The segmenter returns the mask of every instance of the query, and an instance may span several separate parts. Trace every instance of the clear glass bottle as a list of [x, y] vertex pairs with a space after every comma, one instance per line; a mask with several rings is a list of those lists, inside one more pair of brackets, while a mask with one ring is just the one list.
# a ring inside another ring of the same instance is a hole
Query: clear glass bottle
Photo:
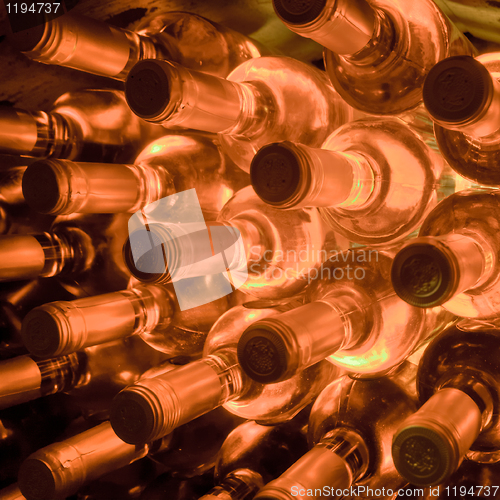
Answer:
[[2, 284], [0, 298], [0, 331], [2, 332], [0, 336], [0, 360], [7, 359], [18, 355], [22, 355], [28, 352], [25, 347], [21, 337], [21, 333], [22, 321], [30, 310], [47, 302], [53, 300], [70, 300], [74, 297], [61, 287], [57, 282], [44, 280], [39, 278], [34, 280], [8, 283]]
[[[163, 439], [139, 446], [127, 444], [116, 435], [109, 422], [105, 422], [82, 433], [61, 442], [51, 444], [30, 455], [21, 466], [18, 478], [19, 487], [26, 497], [40, 500], [63, 500], [75, 493], [85, 484], [115, 470], [145, 457], [149, 456], [169, 469], [181, 474], [190, 471], [193, 475], [200, 474], [214, 466], [216, 456], [225, 438], [242, 420], [230, 414], [221, 408], [197, 419], [186, 426], [176, 429]], [[175, 459], [181, 459], [178, 464]]]
[[498, 253], [500, 246], [500, 192], [495, 189], [486, 189], [481, 191], [466, 190], [455, 194], [442, 201], [425, 219], [417, 238], [410, 240], [400, 249], [395, 258], [391, 272], [391, 277], [395, 291], [403, 300], [415, 306], [425, 308], [440, 305], [458, 316], [479, 319], [495, 318], [500, 312], [500, 283]]
[[[70, 301], [57, 301], [44, 304], [31, 310], [26, 316], [22, 324], [21, 335], [24, 346], [35, 356], [45, 358], [66, 355], [84, 348], [124, 338], [133, 335], [140, 335], [143, 340], [154, 348], [171, 357], [184, 356], [196, 358], [201, 355], [207, 334], [215, 321], [232, 306], [242, 302], [243, 293], [234, 293], [195, 308], [180, 310], [173, 285], [146, 285], [136, 284], [131, 288], [117, 292]], [[217, 281], [223, 278], [209, 274], [204, 280], [206, 287], [217, 287]]]
[[[330, 252], [349, 248], [349, 242], [344, 238], [335, 234], [322, 219], [316, 208], [303, 208], [287, 211], [280, 211], [262, 202], [249, 186], [237, 192], [223, 207], [216, 222], [207, 225], [212, 232], [212, 245], [225, 245], [221, 252], [225, 255], [227, 266], [239, 290], [258, 298], [275, 299], [290, 297], [302, 292], [309, 283], [308, 275], [316, 271]], [[136, 240], [133, 233], [124, 250], [125, 263], [134, 277], [146, 283], [168, 283], [173, 280], [204, 275], [211, 272], [203, 262], [213, 254], [210, 246], [205, 250], [205, 237], [209, 241], [208, 233], [200, 231], [190, 232], [180, 224], [173, 227], [165, 224], [149, 222], [148, 229], [156, 244], [136, 262], [132, 246]], [[137, 244], [143, 245], [144, 239], [141, 234]], [[180, 234], [173, 239], [171, 230]], [[241, 246], [234, 244], [241, 239]]]
[[495, 463], [500, 459], [500, 423], [497, 417], [500, 388], [498, 382], [499, 366], [497, 353], [500, 346], [500, 330], [491, 328], [487, 325], [479, 324], [469, 330], [451, 328], [431, 342], [424, 353], [418, 368], [417, 385], [421, 406], [417, 412], [405, 419], [398, 428], [393, 438], [392, 451], [394, 462], [400, 474], [415, 485], [428, 486], [440, 484], [455, 472], [464, 458], [481, 463]]
[[355, 108], [364, 112], [379, 115], [402, 113], [418, 106], [422, 101], [422, 87], [427, 73], [439, 61], [447, 57], [457, 55], [473, 55], [477, 52], [464, 35], [457, 29], [432, 0], [400, 0], [396, 2], [387, 0], [309, 0], [297, 3], [280, 0], [273, 0], [275, 11], [289, 29], [307, 38], [311, 38], [325, 47], [324, 59], [327, 72], [336, 90], [345, 101]]
[[125, 100], [123, 92], [115, 90], [82, 90], [63, 94], [54, 103], [49, 112], [37, 111], [30, 112], [15, 108], [1, 107], [0, 112], [0, 152], [11, 154], [42, 158], [59, 158], [77, 161], [128, 162], [134, 160], [137, 155], [148, 143], [165, 134], [165, 130], [140, 119], [131, 112]]
[[317, 68], [287, 57], [263, 57], [246, 61], [228, 75], [227, 80], [184, 68], [176, 63], [152, 60], [141, 61], [131, 70], [126, 83], [126, 99], [132, 111], [145, 120], [168, 127], [180, 126], [219, 134], [223, 150], [239, 167], [248, 172], [251, 160], [259, 148], [268, 143], [283, 140], [298, 142], [314, 147], [320, 147], [329, 134], [339, 126], [353, 119], [354, 111], [336, 93], [325, 74]]
[[249, 176], [236, 166], [222, 152], [215, 136], [191, 133], [167, 135], [152, 142], [139, 155], [133, 165], [94, 163], [77, 163], [67, 160], [43, 160], [30, 165], [23, 176], [22, 187], [25, 200], [35, 211], [57, 215], [76, 213], [114, 213], [125, 212], [134, 213], [146, 205], [178, 192], [195, 188], [204, 213], [215, 217], [234, 193], [249, 184]]
[[17, 479], [18, 470], [22, 462], [33, 452], [40, 448], [49, 444], [55, 440], [61, 438], [79, 417], [79, 411], [66, 394], [56, 394], [10, 408], [0, 410], [0, 488], [7, 486]]
[[240, 425], [228, 435], [220, 450], [215, 468], [215, 475], [218, 485], [199, 500], [213, 500], [217, 499], [232, 500], [250, 500], [263, 485], [279, 476], [308, 450], [306, 436], [307, 422], [311, 407], [307, 407], [290, 421], [276, 426], [264, 426], [252, 421], [248, 421]]
[[[416, 366], [402, 366], [403, 376], [385, 377], [373, 380], [354, 380], [346, 376], [330, 384], [318, 397], [311, 412], [308, 429], [309, 443], [313, 448], [277, 479], [269, 483], [255, 496], [255, 500], [294, 500], [303, 491], [319, 489], [323, 492], [327, 488], [331, 498], [337, 499], [345, 497], [339, 491], [349, 490], [354, 483], [360, 499], [365, 496], [371, 498], [368, 488], [379, 491], [377, 497], [387, 500], [392, 499], [395, 491], [405, 485], [405, 481], [397, 472], [390, 456], [390, 444], [393, 433], [401, 422], [417, 408], [415, 398], [410, 386], [414, 381]], [[393, 489], [392, 494], [386, 492]]]
[[126, 214], [110, 214], [82, 215], [76, 214], [68, 216], [61, 216], [55, 219], [50, 231], [36, 234], [24, 235], [10, 235], [0, 237], [0, 281], [12, 281], [42, 277], [55, 277], [69, 292], [78, 297], [89, 296], [125, 289], [131, 276], [125, 265], [122, 250], [128, 236], [127, 222], [130, 217]]
[[470, 183], [453, 172], [438, 154], [407, 126], [398, 119], [388, 117], [384, 119], [373, 119], [360, 120], [343, 125], [330, 136], [320, 149], [311, 148], [297, 143], [285, 142], [264, 146], [253, 159], [250, 172], [253, 188], [261, 199], [274, 207], [284, 209], [306, 207], [318, 207], [323, 217], [334, 230], [354, 243], [372, 246], [398, 242], [418, 228], [431, 209], [442, 199], [456, 190], [469, 187]]
[[86, 417], [105, 418], [108, 413], [110, 401], [120, 390], [139, 379], [143, 372], [158, 364], [165, 358], [163, 354], [151, 348], [138, 337], [131, 337], [126, 339], [91, 347], [69, 355], [45, 360], [35, 359], [30, 356], [21, 356], [0, 362], [1, 381], [0, 394], [0, 408], [7, 408], [28, 401], [59, 392], [68, 392]]
[[118, 436], [126, 442], [139, 444], [157, 439], [167, 434], [177, 427], [220, 406], [238, 416], [267, 424], [274, 424], [289, 420], [312, 401], [325, 385], [340, 374], [340, 370], [328, 363], [319, 363], [283, 383], [268, 385], [253, 382], [242, 372], [237, 361], [236, 347], [239, 337], [248, 324], [294, 306], [296, 302], [274, 306], [268, 301], [256, 301], [232, 308], [214, 324], [205, 342], [204, 357], [167, 373], [143, 380], [126, 388], [114, 400], [111, 406], [111, 423]]
[[441, 307], [425, 310], [410, 306], [396, 295], [389, 279], [392, 257], [387, 253], [367, 248], [349, 251], [334, 255], [315, 276], [312, 284], [306, 292], [306, 304], [281, 314], [259, 320], [246, 328], [238, 343], [238, 361], [248, 377], [261, 383], [275, 383], [289, 379], [304, 369], [324, 359], [350, 372], [367, 377], [381, 376], [399, 365], [423, 343], [456, 321], [456, 317]]
[[464, 177], [478, 183], [495, 187], [500, 185], [500, 175], [497, 167], [500, 155], [500, 51], [482, 55], [475, 58], [463, 56], [453, 57], [442, 61], [432, 68], [424, 84], [424, 103], [434, 124], [436, 140], [442, 155], [454, 170]]
[[142, 59], [164, 59], [178, 63], [186, 67], [225, 78], [235, 67], [249, 59], [269, 55], [270, 51], [261, 46], [258, 42], [196, 14], [188, 12], [155, 13], [142, 20], [132, 31], [109, 25], [104, 22], [71, 12], [33, 29], [15, 33], [11, 37], [14, 45], [31, 59], [47, 64], [55, 64], [119, 80], [125, 80], [133, 65]]

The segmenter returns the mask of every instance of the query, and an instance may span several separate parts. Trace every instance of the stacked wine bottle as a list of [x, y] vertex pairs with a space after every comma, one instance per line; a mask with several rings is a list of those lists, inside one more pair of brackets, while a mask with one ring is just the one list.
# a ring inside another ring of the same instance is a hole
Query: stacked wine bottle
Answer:
[[157, 11], [129, 31], [71, 12], [9, 35], [9, 43], [32, 60], [105, 77], [114, 85], [65, 93], [44, 110], [0, 106], [0, 154], [14, 165], [0, 171], [0, 500], [291, 500], [295, 499], [500, 498], [500, 51], [481, 54], [432, 0], [273, 0], [274, 18], [305, 42], [323, 46], [324, 70], [305, 61], [193, 13]]

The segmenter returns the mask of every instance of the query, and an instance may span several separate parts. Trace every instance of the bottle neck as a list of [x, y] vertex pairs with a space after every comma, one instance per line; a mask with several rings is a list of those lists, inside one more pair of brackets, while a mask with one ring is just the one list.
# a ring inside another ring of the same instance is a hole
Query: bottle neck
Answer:
[[35, 278], [36, 277], [51, 277], [60, 274], [64, 269], [71, 268], [80, 260], [75, 253], [72, 244], [62, 235], [53, 232], [24, 236], [12, 235], [0, 237], [0, 253], [2, 257], [0, 267], [0, 279], [6, 281]]
[[242, 375], [233, 350], [226, 350], [159, 375], [151, 378], [145, 378], [123, 390], [115, 399], [111, 408], [111, 422], [117, 435], [126, 442], [136, 444], [151, 442], [166, 435], [176, 428], [240, 396], [244, 391]]
[[[169, 62], [148, 60], [137, 64], [131, 72], [126, 82], [126, 95], [130, 108], [141, 118], [170, 127], [178, 126], [215, 133], [221, 133], [251, 137], [265, 126], [268, 114], [277, 111], [270, 91], [264, 83], [239, 83], [187, 69], [177, 64]], [[153, 101], [144, 98], [152, 91], [156, 97]]]
[[359, 342], [365, 329], [365, 321], [366, 312], [358, 302], [345, 295], [340, 297], [330, 297], [307, 304], [281, 314], [255, 322], [245, 330], [238, 343], [238, 359], [245, 373], [252, 379], [262, 383], [276, 383], [291, 378], [299, 371], [320, 361], [333, 354], [341, 348], [351, 347]]
[[[26, 202], [38, 212], [56, 215], [79, 213], [133, 213], [148, 204], [174, 193], [175, 186], [172, 178], [165, 168], [158, 167], [154, 168], [146, 165], [130, 165], [91, 163], [77, 163], [65, 160], [46, 160], [35, 163], [28, 167], [23, 178], [23, 191]], [[41, 193], [39, 185], [44, 185], [45, 189]]]
[[26, 348], [34, 355], [42, 357], [51, 357], [65, 355], [87, 347], [117, 340], [136, 334], [149, 333], [158, 327], [167, 327], [170, 323], [176, 307], [166, 289], [160, 286], [141, 286], [132, 289], [70, 301], [58, 301], [42, 305], [30, 311], [23, 320], [21, 335]]
[[123, 467], [145, 456], [148, 452], [148, 446], [137, 447], [125, 443], [114, 433], [109, 422], [105, 422], [93, 428], [61, 442], [55, 443], [37, 451], [28, 457], [21, 467], [18, 480], [21, 491], [30, 497], [39, 498], [40, 492], [51, 492], [45, 498], [65, 498], [77, 492], [83, 485], [119, 468]]
[[326, 2], [324, 7], [313, 21], [305, 22], [297, 19], [282, 0], [273, 0], [275, 11], [289, 29], [306, 38], [310, 38], [335, 53], [340, 54], [352, 54], [363, 48], [372, 38], [376, 20], [376, 14], [373, 8], [364, 0], [331, 0]]
[[66, 118], [57, 113], [35, 112], [31, 113], [15, 108], [8, 108], [0, 110], [0, 150], [5, 153], [35, 157], [69, 157], [73, 152], [75, 145], [72, 140], [73, 126]]
[[[284, 142], [262, 148], [252, 162], [251, 171], [252, 183], [257, 194], [267, 203], [277, 208], [328, 207], [336, 207], [346, 209], [358, 209], [367, 203], [375, 187], [375, 179], [374, 170], [368, 158], [356, 151], [338, 152], [325, 149], [312, 148], [299, 144]], [[276, 168], [278, 161], [282, 168]]]
[[0, 365], [0, 372], [2, 376], [2, 384], [0, 388], [0, 408], [5, 408], [55, 393], [69, 391], [85, 381], [86, 375], [86, 355], [82, 353], [74, 353], [70, 355], [52, 359], [35, 361], [30, 356], [22, 356], [4, 361]]
[[340, 496], [334, 493], [336, 490], [341, 491], [349, 488], [356, 481], [362, 478], [368, 468], [369, 454], [368, 449], [362, 437], [354, 431], [346, 428], [337, 428], [325, 435], [321, 441], [283, 474], [277, 479], [268, 483], [254, 499], [274, 498], [282, 500], [291, 500], [295, 498], [307, 498], [299, 491], [308, 491], [318, 489], [322, 492], [325, 485], [335, 495], [331, 498], [343, 498], [342, 493]]
[[432, 307], [443, 304], [462, 292], [475, 288], [483, 284], [490, 277], [494, 267], [494, 253], [489, 244], [479, 233], [464, 232], [452, 233], [439, 236], [420, 237], [412, 240], [399, 251], [395, 258], [391, 272], [392, 283], [398, 295], [408, 303], [421, 307]]
[[220, 485], [215, 487], [207, 494], [200, 498], [200, 500], [246, 500], [254, 497], [257, 492], [262, 488], [264, 484], [261, 475], [248, 469], [237, 469], [226, 476], [222, 481]]
[[59, 17], [45, 24], [43, 34], [28, 47], [23, 52], [34, 60], [50, 64], [56, 64], [86, 72], [119, 80], [124, 80], [133, 65], [142, 59], [153, 59], [159, 56], [159, 52], [153, 40], [130, 31], [111, 26], [106, 23], [80, 15], [74, 15], [70, 13]]

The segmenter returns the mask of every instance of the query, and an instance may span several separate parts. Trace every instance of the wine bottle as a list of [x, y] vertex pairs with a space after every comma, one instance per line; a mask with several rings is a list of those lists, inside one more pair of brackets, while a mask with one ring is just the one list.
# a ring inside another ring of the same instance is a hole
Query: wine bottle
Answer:
[[0, 493], [0, 498], [3, 500], [26, 500], [26, 499], [21, 493], [17, 484], [14, 484], [10, 486], [1, 490]]
[[497, 417], [499, 392], [498, 379], [499, 368], [496, 353], [500, 343], [500, 331], [480, 323], [472, 329], [451, 328], [432, 341], [424, 353], [418, 368], [417, 384], [420, 400], [423, 404], [417, 412], [405, 419], [394, 434], [392, 453], [396, 467], [402, 476], [414, 484], [422, 486], [431, 486], [443, 483], [456, 471], [465, 456], [470, 460], [485, 463], [498, 462], [500, 446], [500, 424]]
[[126, 339], [96, 346], [65, 356], [44, 360], [37, 360], [30, 356], [21, 356], [0, 362], [1, 383], [0, 390], [0, 408], [5, 408], [45, 396], [59, 392], [70, 393], [73, 400], [87, 417], [106, 418], [110, 401], [121, 389], [136, 381], [143, 372], [160, 363], [165, 358], [161, 353], [151, 348], [138, 337], [132, 337]]
[[425, 310], [410, 306], [399, 298], [394, 291], [389, 276], [392, 260], [390, 253], [369, 249], [357, 249], [334, 256], [320, 269], [321, 273], [310, 277], [313, 282], [306, 292], [306, 304], [288, 311], [255, 322], [248, 326], [238, 342], [238, 360], [242, 368], [250, 378], [261, 383], [277, 383], [294, 377], [303, 370], [324, 359], [350, 372], [367, 377], [381, 376], [401, 364], [410, 354], [435, 335], [457, 320], [455, 316], [441, 307]]
[[277, 479], [267, 484], [254, 498], [260, 500], [306, 498], [307, 492], [328, 491], [330, 497], [336, 499], [344, 498], [345, 490], [350, 491], [352, 485], [359, 496], [377, 497], [387, 500], [392, 499], [396, 491], [406, 484], [404, 479], [398, 474], [391, 459], [390, 444], [392, 434], [402, 420], [416, 410], [416, 401], [408, 384], [415, 377], [416, 367], [412, 365], [401, 367], [401, 374], [372, 380], [354, 380], [346, 376], [330, 384], [318, 397], [312, 408], [308, 429], [309, 439], [312, 449], [301, 458]]
[[174, 478], [168, 472], [157, 477], [144, 491], [140, 496], [140, 500], [163, 500], [169, 497], [179, 500], [197, 500], [210, 489], [210, 482], [213, 486], [213, 474], [206, 474], [199, 479], [198, 477], [187, 480], [186, 479]]
[[298, 301], [273, 306], [269, 301], [256, 301], [232, 308], [214, 324], [205, 342], [204, 357], [167, 373], [143, 380], [124, 389], [112, 402], [110, 421], [117, 435], [126, 442], [140, 444], [160, 438], [179, 426], [222, 405], [233, 414], [267, 424], [274, 424], [289, 420], [312, 401], [325, 385], [340, 374], [340, 370], [325, 361], [305, 370], [286, 382], [267, 386], [254, 382], [244, 375], [237, 362], [236, 349], [237, 340], [248, 324], [261, 318], [276, 314], [281, 310], [294, 306]]
[[[166, 283], [217, 272], [219, 268], [207, 266], [207, 260], [215, 253], [223, 253], [226, 263], [223, 271], [229, 270], [235, 287], [246, 294], [265, 299], [278, 299], [293, 296], [302, 292], [308, 284], [307, 275], [313, 273], [327, 258], [328, 254], [349, 247], [349, 242], [332, 231], [322, 219], [316, 208], [304, 208], [287, 211], [280, 211], [262, 202], [250, 186], [239, 191], [224, 206], [215, 223], [208, 223], [208, 230], [202, 231], [197, 224], [192, 233], [189, 226], [181, 224], [167, 224], [148, 219], [148, 233], [141, 227], [132, 233], [124, 249], [125, 263], [134, 277], [146, 283]], [[149, 243], [148, 235], [153, 240], [154, 246]]]
[[124, 162], [133, 161], [140, 150], [153, 140], [165, 134], [165, 130], [137, 118], [129, 109], [122, 92], [113, 90], [83, 90], [63, 94], [55, 102], [49, 112], [24, 110], [4, 107], [0, 108], [0, 152], [39, 158], [59, 158], [80, 161]]
[[467, 56], [451, 57], [440, 62], [433, 67], [426, 78], [423, 92], [425, 105], [434, 124], [434, 128], [437, 144], [445, 159], [455, 171], [464, 177], [478, 183], [490, 186], [500, 186], [500, 175], [497, 170], [497, 164], [500, 157], [500, 126], [498, 120], [500, 109], [500, 85], [498, 73], [500, 51], [479, 56], [475, 59]]
[[[21, 492], [30, 500], [63, 500], [75, 493], [85, 484], [119, 468], [148, 456], [161, 463], [165, 462], [167, 468], [179, 473], [201, 474], [213, 467], [217, 453], [227, 434], [241, 421], [221, 408], [213, 414], [203, 416], [187, 425], [177, 429], [165, 438], [140, 446], [131, 445], [124, 442], [115, 434], [109, 422], [105, 422], [91, 429], [59, 443], [54, 443], [31, 454], [22, 464], [19, 473], [18, 482]], [[177, 464], [176, 460], [181, 459], [181, 463]]]
[[215, 469], [215, 476], [219, 484], [199, 500], [212, 500], [223, 498], [230, 500], [250, 500], [262, 486], [280, 475], [307, 451], [307, 442], [306, 435], [307, 421], [311, 407], [305, 409], [290, 421], [276, 426], [263, 426], [251, 421], [243, 423], [229, 434], [220, 450]]
[[195, 188], [203, 211], [215, 218], [234, 192], [250, 184], [248, 176], [236, 166], [222, 152], [215, 136], [190, 133], [168, 135], [153, 141], [139, 155], [133, 165], [73, 162], [68, 160], [42, 160], [29, 166], [24, 174], [22, 188], [27, 203], [36, 211], [54, 215], [77, 213], [113, 213], [124, 212], [133, 213], [151, 203], [181, 191]]
[[75, 215], [58, 217], [54, 222], [50, 231], [42, 233], [26, 235], [10, 235], [0, 237], [0, 281], [7, 281], [56, 276], [58, 281], [72, 294], [80, 297], [121, 290], [126, 287], [130, 278], [130, 274], [125, 266], [122, 251], [128, 236], [127, 225], [128, 216], [124, 214], [100, 214], [98, 215]]
[[[167, 61], [145, 60], [138, 63], [131, 70], [126, 82], [126, 99], [132, 111], [145, 120], [168, 127], [181, 126], [219, 134], [223, 150], [239, 167], [248, 172], [251, 160], [260, 146], [280, 140], [299, 142], [314, 147], [319, 147], [333, 130], [354, 117], [354, 111], [336, 94], [326, 76], [320, 70], [299, 61], [284, 57], [263, 57], [247, 61], [239, 66], [225, 79], [201, 73]], [[302, 112], [297, 113], [298, 106]]]
[[133, 31], [109, 25], [104, 22], [71, 12], [31, 29], [16, 33], [11, 37], [15, 46], [31, 59], [47, 64], [55, 64], [102, 76], [124, 81], [133, 65], [143, 59], [164, 59], [179, 63], [186, 67], [225, 78], [235, 67], [249, 59], [271, 54], [268, 50], [250, 38], [193, 13], [185, 12], [156, 13], [142, 20]]
[[312, 148], [296, 143], [284, 142], [267, 145], [260, 149], [252, 162], [250, 174], [254, 190], [263, 201], [274, 207], [283, 209], [318, 206], [323, 217], [335, 231], [355, 243], [372, 246], [398, 242], [418, 228], [429, 211], [442, 199], [456, 190], [468, 188], [470, 183], [453, 172], [445, 163], [440, 155], [434, 151], [415, 133], [398, 119], [388, 117], [384, 119], [373, 119], [359, 120], [343, 125], [330, 136], [320, 149]]
[[79, 416], [79, 411], [69, 396], [65, 394], [56, 394], [0, 411], [0, 488], [7, 486], [17, 479], [18, 470], [22, 462], [33, 452], [40, 448], [49, 444], [64, 435]]
[[500, 312], [498, 301], [498, 294], [500, 290], [497, 255], [500, 244], [499, 206], [500, 192], [494, 189], [486, 189], [481, 191], [466, 190], [455, 194], [442, 201], [425, 219], [417, 238], [408, 241], [396, 255], [391, 272], [391, 277], [395, 291], [403, 300], [415, 306], [425, 308], [440, 305], [458, 316], [478, 319], [495, 318]]
[[21, 331], [22, 321], [28, 312], [32, 309], [48, 301], [56, 299], [72, 299], [73, 297], [56, 282], [39, 279], [34, 280], [8, 283], [2, 284], [2, 292], [0, 296], [0, 360], [28, 353], [21, 338]]
[[383, 1], [351, 0], [309, 0], [296, 5], [283, 0], [273, 0], [275, 11], [288, 28], [302, 36], [313, 39], [325, 47], [324, 59], [327, 72], [336, 90], [349, 105], [364, 112], [379, 115], [402, 113], [418, 106], [422, 101], [422, 88], [426, 75], [435, 63], [449, 56], [460, 55], [473, 55], [477, 52], [464, 35], [457, 29], [432, 0], [422, 0], [417, 3], [410, 0], [402, 0], [396, 3]]
[[[243, 294], [237, 292], [195, 308], [180, 310], [173, 285], [143, 285], [139, 284], [126, 290], [70, 301], [58, 301], [44, 304], [31, 310], [26, 316], [22, 324], [21, 335], [24, 344], [31, 354], [43, 358], [66, 355], [87, 347], [124, 338], [133, 335], [140, 335], [145, 342], [170, 357], [185, 356], [196, 358], [201, 355], [205, 339], [214, 322], [228, 309], [242, 301]], [[207, 288], [217, 287], [222, 277], [207, 275], [203, 281]]]

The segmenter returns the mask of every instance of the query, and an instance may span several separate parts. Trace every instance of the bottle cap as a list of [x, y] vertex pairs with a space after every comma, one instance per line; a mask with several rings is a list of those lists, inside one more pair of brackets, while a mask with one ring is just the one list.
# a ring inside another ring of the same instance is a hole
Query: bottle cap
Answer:
[[169, 80], [162, 66], [163, 61], [148, 60], [144, 60], [137, 63], [131, 70], [127, 78], [125, 85], [125, 94], [128, 105], [135, 114], [142, 118], [153, 118], [158, 116], [165, 110], [169, 103], [170, 99], [170, 85]]
[[391, 269], [391, 279], [394, 288], [399, 297], [411, 305], [424, 308], [433, 307], [445, 303], [453, 296], [455, 283], [454, 270], [447, 256], [439, 249], [432, 245], [424, 243], [420, 244], [412, 244], [400, 250], [395, 257]]
[[251, 182], [255, 192], [263, 201], [271, 205], [279, 205], [290, 199], [298, 190], [302, 182], [301, 170], [299, 160], [294, 152], [281, 143], [274, 143], [261, 148], [252, 160], [250, 171]]
[[326, 5], [326, 0], [273, 0], [273, 6], [278, 16], [286, 22], [293, 24], [305, 24], [314, 21], [322, 12]]
[[148, 390], [143, 390], [143, 387], [134, 385], [127, 388], [118, 394], [113, 400], [110, 411], [110, 422], [116, 435], [125, 442], [130, 444], [141, 445], [155, 440], [159, 436], [156, 436], [156, 422], [157, 420], [155, 411], [157, 404]]
[[275, 383], [280, 381], [280, 378], [287, 372], [288, 362], [287, 351], [286, 346], [281, 336], [272, 331], [260, 326], [251, 327], [242, 334], [237, 347], [237, 354], [239, 363], [244, 371], [251, 379], [261, 383]]
[[21, 336], [26, 349], [35, 356], [42, 358], [54, 357], [66, 354], [65, 348], [68, 340], [71, 334], [71, 329], [63, 313], [58, 309], [46, 304], [30, 311], [23, 320], [21, 331]]
[[66, 498], [66, 495], [61, 496], [56, 484], [56, 478], [50, 466], [44, 462], [38, 459], [28, 459], [21, 464], [18, 476], [18, 484], [22, 494], [26, 497], [35, 500], [57, 500]]
[[458, 467], [455, 450], [443, 430], [437, 425], [431, 425], [431, 421], [419, 425], [413, 422], [411, 426], [404, 428], [395, 435], [392, 446], [392, 456], [397, 470], [407, 481], [418, 486], [433, 486], [439, 484]]
[[29, 165], [23, 176], [22, 183], [22, 189], [25, 200], [31, 208], [40, 213], [49, 214], [56, 212], [56, 209], [64, 205], [70, 192], [68, 179], [64, 174], [66, 170], [64, 167], [64, 163], [57, 160], [42, 160]]
[[441, 61], [432, 68], [426, 77], [423, 88], [423, 98], [424, 104], [433, 119], [439, 122], [450, 123], [458, 123], [471, 120], [480, 114], [489, 101], [493, 87], [491, 75], [483, 65], [470, 56], [454, 56]]

